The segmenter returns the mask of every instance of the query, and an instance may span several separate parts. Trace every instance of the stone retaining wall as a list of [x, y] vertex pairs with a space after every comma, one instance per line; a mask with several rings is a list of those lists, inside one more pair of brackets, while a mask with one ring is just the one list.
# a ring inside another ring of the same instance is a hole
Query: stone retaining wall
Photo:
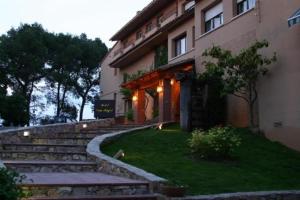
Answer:
[[[26, 141], [26, 139], [30, 140], [30, 138], [27, 138], [23, 135], [25, 131], [28, 131], [30, 134], [35, 135], [52, 134], [72, 132], [78, 132], [83, 129], [83, 125], [86, 124], [88, 129], [95, 129], [101, 127], [108, 127], [116, 123], [114, 119], [103, 119], [101, 120], [92, 120], [84, 121], [76, 123], [68, 123], [54, 124], [42, 126], [27, 127], [5, 130], [1, 130], [0, 133], [0, 150], [2, 147], [1, 143], [2, 144], [3, 142], [8, 143], [17, 143]], [[0, 167], [4, 167], [4, 166], [0, 159]]]
[[89, 129], [91, 129], [99, 127], [107, 127], [112, 125], [115, 123], [114, 119], [104, 119], [100, 120], [94, 120], [84, 121], [76, 123], [68, 123], [54, 124], [42, 126], [27, 127], [5, 130], [0, 131], [0, 144], [1, 146], [1, 142], [5, 141], [5, 143], [15, 143], [20, 142], [20, 140], [25, 137], [23, 137], [24, 131], [29, 131], [31, 135], [32, 134], [50, 134], [48, 133], [54, 134], [59, 133], [74, 132], [78, 132], [83, 129], [83, 125], [86, 124]]
[[269, 192], [254, 192], [234, 193], [223, 194], [213, 195], [205, 195], [195, 196], [180, 198], [172, 198], [172, 200], [299, 200], [300, 198], [300, 191], [271, 191]]
[[150, 182], [153, 190], [156, 190], [162, 183], [166, 181], [166, 179], [162, 178], [138, 168], [120, 161], [113, 158], [102, 153], [100, 149], [101, 145], [110, 141], [116, 139], [125, 134], [129, 134], [131, 132], [150, 128], [158, 125], [151, 125], [147, 126], [141, 127], [123, 131], [117, 132], [96, 137], [88, 144], [87, 149], [87, 153], [97, 158], [97, 161], [101, 167], [100, 171], [108, 174], [120, 176], [132, 179], [142, 180]]

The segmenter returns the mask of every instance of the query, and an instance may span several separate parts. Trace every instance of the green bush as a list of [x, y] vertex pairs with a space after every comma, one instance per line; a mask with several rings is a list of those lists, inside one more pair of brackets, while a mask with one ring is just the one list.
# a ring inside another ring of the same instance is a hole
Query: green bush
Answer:
[[134, 119], [134, 114], [132, 109], [131, 109], [127, 111], [125, 115], [126, 119], [130, 121], [133, 121]]
[[22, 190], [17, 184], [22, 182], [25, 177], [24, 176], [20, 176], [17, 172], [4, 168], [0, 168], [0, 199], [3, 200], [17, 200], [23, 197], [25, 197], [25, 193]]
[[192, 152], [196, 157], [207, 159], [223, 159], [230, 158], [232, 153], [236, 148], [240, 146], [241, 142], [241, 138], [236, 134], [234, 128], [226, 127], [222, 128], [218, 126], [217, 128], [213, 128], [206, 131], [196, 130], [192, 132], [192, 138], [188, 141]]

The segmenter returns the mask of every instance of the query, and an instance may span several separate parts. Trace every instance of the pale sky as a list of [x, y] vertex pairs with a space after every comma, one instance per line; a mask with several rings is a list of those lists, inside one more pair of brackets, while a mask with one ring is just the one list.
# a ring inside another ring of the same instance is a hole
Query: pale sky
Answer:
[[[110, 37], [115, 33], [133, 17], [135, 16], [137, 12], [146, 6], [152, 0], [0, 0], [0, 35], [4, 34], [12, 27], [18, 27], [22, 23], [32, 23], [36, 22], [42, 24], [45, 29], [51, 32], [60, 33], [70, 33], [74, 35], [79, 35], [82, 33], [86, 33], [89, 38], [100, 38], [108, 47], [112, 47], [113, 43], [109, 41]], [[91, 105], [85, 106], [84, 118], [87, 119], [93, 118], [93, 114], [91, 110]], [[53, 106], [47, 110], [47, 114], [53, 112], [54, 109]]]
[[110, 37], [115, 33], [127, 22], [133, 17], [135, 16], [136, 12], [146, 6], [152, 0], [0, 0], [0, 34], [6, 33], [11, 27], [18, 27], [20, 23], [32, 23], [37, 22], [43, 25], [44, 28], [51, 32], [57, 32], [69, 33], [79, 35], [84, 32], [90, 38], [98, 37], [107, 44], [108, 47], [111, 47], [113, 43], [109, 41]]

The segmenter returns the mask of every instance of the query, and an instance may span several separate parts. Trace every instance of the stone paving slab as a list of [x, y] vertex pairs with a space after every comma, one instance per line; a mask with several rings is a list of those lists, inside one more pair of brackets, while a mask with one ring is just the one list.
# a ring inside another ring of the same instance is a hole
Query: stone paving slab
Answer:
[[109, 186], [115, 185], [113, 186], [122, 185], [147, 185], [148, 183], [144, 181], [140, 181], [114, 176], [109, 175], [101, 173], [25, 173], [23, 174], [27, 177], [25, 181], [24, 181], [22, 185], [29, 186], [76, 186], [81, 185], [79, 186], [90, 185], [111, 185]]

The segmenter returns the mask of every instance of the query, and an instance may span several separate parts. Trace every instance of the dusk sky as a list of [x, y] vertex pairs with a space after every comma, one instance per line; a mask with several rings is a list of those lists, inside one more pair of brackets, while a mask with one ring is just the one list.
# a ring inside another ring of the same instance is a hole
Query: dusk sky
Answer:
[[0, 34], [6, 33], [11, 27], [18, 27], [20, 23], [32, 23], [37, 22], [43, 25], [44, 28], [51, 32], [57, 32], [69, 33], [79, 35], [83, 32], [87, 34], [89, 38], [93, 38], [98, 37], [108, 45], [108, 47], [111, 47], [113, 43], [108, 39], [136, 14], [136, 12], [146, 6], [152, 0], [108, 0], [110, 1], [102, 0], [0, 0]]

